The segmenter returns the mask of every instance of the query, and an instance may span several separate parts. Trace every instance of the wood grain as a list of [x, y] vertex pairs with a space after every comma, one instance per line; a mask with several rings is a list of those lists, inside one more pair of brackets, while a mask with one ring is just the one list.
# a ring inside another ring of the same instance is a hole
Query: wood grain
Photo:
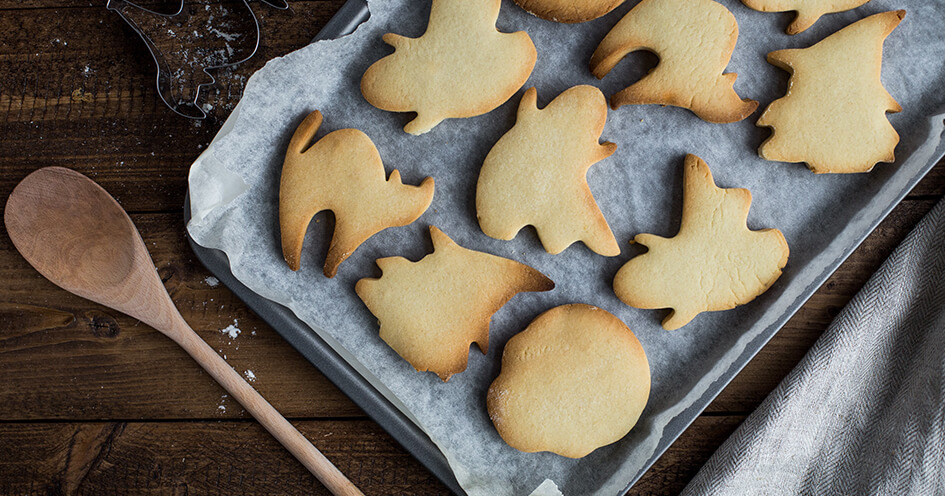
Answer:
[[[222, 495], [249, 494], [324, 495], [330, 494], [258, 424], [250, 422], [108, 422], [104, 423], [0, 424], [0, 474], [0, 494], [68, 494], [67, 489], [78, 488], [78, 494], [98, 495], [103, 494], [163, 495], [206, 494]], [[372, 421], [296, 421], [294, 425], [369, 494], [383, 495], [398, 494], [433, 495], [450, 493]]]
[[[256, 423], [231, 422], [134, 422], [26, 424], [0, 424], [0, 473], [5, 475], [0, 483], [2, 494], [59, 494], [72, 487], [80, 488], [79, 494], [127, 494], [146, 495], [187, 494], [251, 494], [320, 495], [327, 494], [299, 464], [289, 456]], [[447, 495], [449, 491], [371, 421], [295, 421], [298, 429], [310, 439], [369, 495]], [[741, 416], [701, 417], [634, 487], [630, 495], [678, 493], [716, 448], [744, 420]]]

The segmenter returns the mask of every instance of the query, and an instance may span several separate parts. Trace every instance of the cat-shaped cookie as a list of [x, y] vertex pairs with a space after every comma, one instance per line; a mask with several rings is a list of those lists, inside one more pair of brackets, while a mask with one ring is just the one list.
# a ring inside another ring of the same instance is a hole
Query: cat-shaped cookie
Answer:
[[429, 206], [433, 198], [434, 182], [429, 176], [418, 186], [402, 185], [399, 172], [395, 169], [388, 180], [378, 151], [368, 136], [357, 129], [341, 129], [328, 134], [313, 144], [312, 140], [322, 121], [321, 112], [313, 111], [299, 126], [290, 141], [282, 171], [279, 198], [279, 217], [284, 258], [292, 270], [299, 270], [303, 242], [308, 225], [315, 214], [323, 210], [331, 210], [335, 217], [334, 231], [323, 270], [326, 277], [333, 277], [339, 265], [352, 254], [357, 247], [371, 236], [388, 227], [408, 225], [417, 219]]

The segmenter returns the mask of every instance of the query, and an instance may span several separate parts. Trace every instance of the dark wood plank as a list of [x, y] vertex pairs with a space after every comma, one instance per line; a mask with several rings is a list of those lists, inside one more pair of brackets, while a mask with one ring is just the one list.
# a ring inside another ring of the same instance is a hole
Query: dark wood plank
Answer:
[[745, 417], [737, 415], [729, 416], [703, 416], [698, 418], [657, 461], [632, 488], [629, 495], [664, 495], [679, 494], [718, 448], [739, 426]]
[[[259, 426], [252, 422], [173, 422], [165, 423], [106, 423], [0, 424], [0, 491], [4, 494], [61, 494], [72, 488], [80, 494], [113, 494], [161, 495], [168, 494], [271, 494], [294, 495], [327, 494], [324, 489]], [[366, 494], [438, 495], [450, 493], [386, 434], [370, 421], [305, 421], [293, 423]], [[701, 417], [634, 487], [630, 495], [678, 493], [719, 445], [743, 420], [742, 416]]]
[[[237, 494], [329, 495], [328, 491], [256, 422], [225, 422], [111, 423], [0, 424], [0, 493], [5, 494], [133, 494], [138, 495]], [[372, 421], [302, 421], [293, 424], [367, 495], [446, 495], [449, 491]]]

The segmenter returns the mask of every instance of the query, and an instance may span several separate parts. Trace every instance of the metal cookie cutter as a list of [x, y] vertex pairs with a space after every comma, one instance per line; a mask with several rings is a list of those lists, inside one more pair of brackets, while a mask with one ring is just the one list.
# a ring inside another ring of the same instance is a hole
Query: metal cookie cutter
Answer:
[[[258, 50], [260, 39], [259, 21], [248, 0], [228, 4], [212, 3], [208, 1], [181, 1], [175, 13], [164, 13], [146, 8], [127, 0], [107, 0], [106, 8], [117, 13], [144, 41], [157, 67], [156, 85], [158, 94], [164, 103], [177, 114], [194, 119], [204, 119], [208, 114], [198, 102], [203, 89], [216, 81], [209, 71], [237, 65], [251, 58]], [[285, 0], [260, 0], [265, 3], [280, 10], [289, 8]], [[255, 39], [246, 38], [251, 32]]]

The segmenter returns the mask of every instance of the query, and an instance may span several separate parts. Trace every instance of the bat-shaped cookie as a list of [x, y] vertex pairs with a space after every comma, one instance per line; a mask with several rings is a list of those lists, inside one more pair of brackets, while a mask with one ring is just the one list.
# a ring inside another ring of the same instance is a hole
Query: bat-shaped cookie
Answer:
[[356, 285], [356, 292], [379, 321], [381, 338], [419, 371], [433, 371], [445, 382], [453, 375], [466, 369], [470, 345], [475, 342], [484, 354], [488, 349], [490, 320], [493, 314], [516, 294], [525, 291], [547, 291], [554, 288], [554, 283], [538, 271], [516, 261], [461, 247], [432, 225], [430, 231], [435, 251], [416, 263], [401, 257], [380, 258], [376, 261], [383, 273], [379, 279], [360, 279]]

